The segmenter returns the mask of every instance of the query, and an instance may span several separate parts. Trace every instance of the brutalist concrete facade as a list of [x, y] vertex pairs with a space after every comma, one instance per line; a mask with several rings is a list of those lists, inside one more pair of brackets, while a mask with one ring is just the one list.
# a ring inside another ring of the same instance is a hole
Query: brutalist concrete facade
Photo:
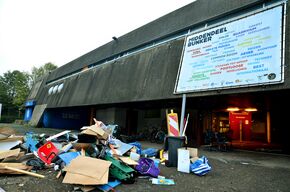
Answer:
[[[37, 101], [37, 105], [47, 104], [47, 109], [64, 108], [87, 107], [88, 111], [93, 110], [116, 107], [125, 108], [134, 108], [134, 104], [144, 107], [164, 109], [168, 107], [179, 108], [182, 95], [174, 93], [175, 84], [183, 49], [185, 38], [189, 31], [202, 30], [205, 26], [209, 26], [226, 21], [257, 10], [262, 10], [280, 4], [284, 4], [285, 13], [284, 34], [283, 54], [284, 64], [284, 82], [277, 84], [267, 84], [256, 86], [196, 92], [187, 94], [189, 110], [194, 114], [193, 121], [202, 121], [199, 123], [194, 122], [191, 126], [200, 131], [193, 131], [195, 139], [200, 138], [198, 143], [202, 143], [202, 132], [206, 127], [205, 120], [199, 120], [205, 117], [203, 110], [211, 110], [232, 104], [236, 104], [244, 98], [256, 104], [264, 111], [269, 111], [273, 114], [272, 129], [278, 135], [273, 135], [277, 141], [284, 140], [283, 134], [290, 132], [284, 128], [287, 122], [287, 115], [280, 112], [279, 106], [289, 108], [290, 104], [287, 98], [290, 94], [290, 81], [289, 77], [290, 71], [288, 67], [289, 59], [289, 22], [288, 15], [289, 5], [287, 1], [269, 0], [242, 0], [238, 1], [220, 0], [198, 0], [122, 36], [60, 67], [45, 77], [35, 85], [28, 99]], [[233, 101], [232, 98], [238, 98], [238, 100]], [[282, 142], [286, 146], [290, 143]], [[124, 126], [129, 122], [123, 122]], [[165, 105], [169, 103], [173, 105]]]

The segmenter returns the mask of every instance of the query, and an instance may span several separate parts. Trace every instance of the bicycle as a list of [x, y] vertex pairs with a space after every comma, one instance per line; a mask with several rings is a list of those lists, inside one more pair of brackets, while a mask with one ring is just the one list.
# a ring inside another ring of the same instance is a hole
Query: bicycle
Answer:
[[153, 129], [151, 133], [150, 142], [154, 143], [155, 142], [159, 144], [165, 143], [164, 142], [166, 136], [166, 133], [162, 130], [155, 127], [153, 127]]

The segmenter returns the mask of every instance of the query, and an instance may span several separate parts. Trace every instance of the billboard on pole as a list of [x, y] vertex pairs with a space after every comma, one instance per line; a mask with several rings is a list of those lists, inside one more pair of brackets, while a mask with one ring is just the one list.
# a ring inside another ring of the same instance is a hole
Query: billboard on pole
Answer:
[[175, 93], [181, 93], [219, 89], [267, 84], [281, 83], [284, 81], [282, 57], [283, 57], [282, 43], [283, 31], [283, 6], [278, 6], [268, 10], [251, 15], [204, 31], [187, 36], [185, 43], [182, 57], [175, 87]]

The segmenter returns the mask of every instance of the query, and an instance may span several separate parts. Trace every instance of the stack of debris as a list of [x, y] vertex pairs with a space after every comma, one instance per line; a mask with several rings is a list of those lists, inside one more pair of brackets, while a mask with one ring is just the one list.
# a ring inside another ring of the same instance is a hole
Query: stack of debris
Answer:
[[[36, 173], [38, 170], [47, 169], [53, 169], [57, 172], [56, 177], [62, 180], [63, 183], [74, 184], [83, 191], [90, 191], [96, 189], [103, 191], [107, 191], [111, 190], [122, 183], [134, 184], [136, 177], [149, 178], [153, 184], [164, 185], [175, 185], [174, 180], [160, 176], [159, 163], [164, 163], [168, 158], [167, 152], [162, 149], [158, 150], [153, 148], [141, 149], [141, 144], [137, 142], [129, 143], [125, 143], [114, 136], [116, 126], [107, 126], [102, 122], [94, 119], [95, 123], [94, 125], [81, 128], [81, 132], [76, 133], [66, 130], [54, 135], [50, 136], [43, 134], [36, 134], [32, 132], [28, 132], [23, 136], [16, 136], [10, 132], [0, 131], [0, 174], [25, 174], [36, 177], [43, 178], [46, 176]], [[183, 172], [189, 173], [190, 172], [200, 176], [207, 174], [211, 168], [206, 157], [198, 158], [196, 148], [178, 148], [178, 162], [177, 170]], [[177, 150], [172, 153], [177, 155]], [[172, 160], [177, 160], [175, 156]]]
[[13, 134], [6, 133], [1, 131], [0, 136], [0, 173], [3, 174], [28, 174], [33, 176], [42, 177], [44, 176], [40, 175], [39, 175], [35, 173], [29, 172], [33, 167], [25, 164], [19, 163], [20, 162], [25, 161], [25, 158], [29, 157], [33, 157], [33, 155], [26, 154], [25, 152], [18, 147], [19, 146], [23, 143], [23, 136], [16, 136]]
[[[141, 151], [141, 144], [136, 142], [132, 143], [125, 143], [113, 136], [113, 131], [110, 126], [107, 126], [103, 123], [94, 119], [96, 124], [90, 126], [81, 128], [81, 132], [77, 133], [73, 133], [67, 130], [51, 136], [29, 132], [20, 137], [3, 133], [0, 134], [0, 174], [25, 174], [41, 178], [46, 176], [36, 173], [37, 170], [52, 168], [56, 171], [57, 178], [63, 179], [62, 183], [66, 183], [78, 185], [84, 191], [89, 191], [97, 188], [102, 191], [108, 191], [122, 183], [134, 183], [137, 176], [153, 178], [164, 181], [167, 179], [159, 176], [160, 171], [158, 167], [160, 160], [156, 160], [157, 153], [157, 149], [150, 149]], [[174, 184], [174, 180], [170, 180], [163, 184]], [[155, 179], [153, 184], [158, 184]]]

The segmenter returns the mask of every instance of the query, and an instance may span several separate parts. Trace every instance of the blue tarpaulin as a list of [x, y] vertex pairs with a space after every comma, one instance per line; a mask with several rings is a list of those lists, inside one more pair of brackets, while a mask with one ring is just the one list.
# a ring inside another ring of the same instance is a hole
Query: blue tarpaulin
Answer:
[[59, 157], [64, 161], [65, 165], [68, 165], [71, 161], [72, 160], [79, 156], [80, 154], [80, 152], [68, 152], [66, 153], [60, 154]]

